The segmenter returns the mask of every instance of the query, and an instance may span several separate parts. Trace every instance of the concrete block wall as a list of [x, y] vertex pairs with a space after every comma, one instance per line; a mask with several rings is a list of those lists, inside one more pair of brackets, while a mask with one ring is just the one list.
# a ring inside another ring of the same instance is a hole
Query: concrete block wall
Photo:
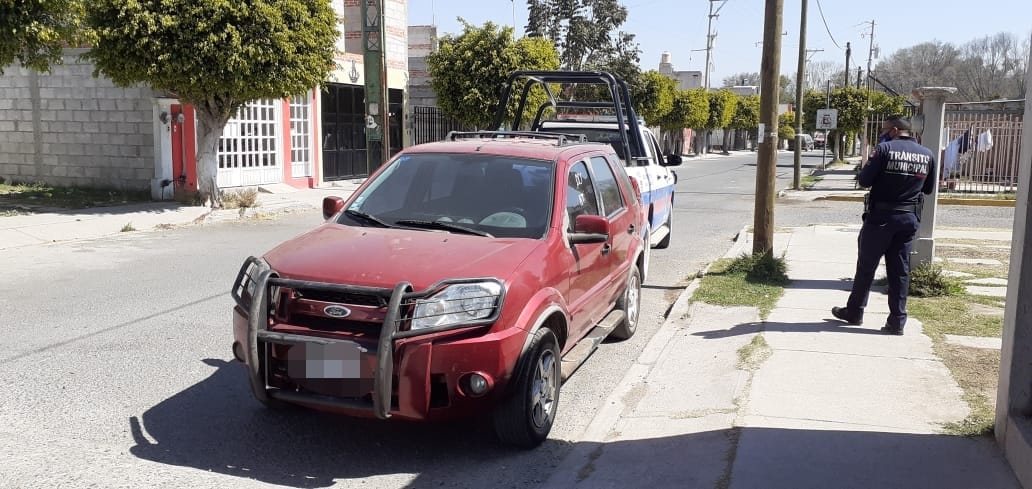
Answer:
[[9, 181], [44, 182], [52, 185], [106, 187], [134, 190], [149, 190], [155, 167], [153, 91], [143, 87], [120, 88], [108, 79], [92, 77], [94, 66], [78, 59], [84, 50], [70, 49], [65, 52], [63, 65], [55, 65], [50, 73], [39, 73], [19, 67], [8, 67], [0, 78], [0, 175]]

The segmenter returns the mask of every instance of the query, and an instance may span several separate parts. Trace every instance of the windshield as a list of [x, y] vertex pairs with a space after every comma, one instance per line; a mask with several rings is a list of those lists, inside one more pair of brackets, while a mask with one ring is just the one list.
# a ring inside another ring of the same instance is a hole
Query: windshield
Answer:
[[387, 226], [495, 237], [542, 238], [549, 225], [554, 191], [554, 162], [484, 154], [425, 154], [402, 155], [394, 161], [356, 198], [339, 220], [341, 224], [357, 226]]

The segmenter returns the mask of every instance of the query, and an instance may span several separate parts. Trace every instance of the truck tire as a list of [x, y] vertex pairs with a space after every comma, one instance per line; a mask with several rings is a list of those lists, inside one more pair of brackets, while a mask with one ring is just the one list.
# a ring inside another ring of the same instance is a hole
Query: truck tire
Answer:
[[616, 304], [616, 309], [621, 310], [625, 312], [625, 319], [610, 333], [609, 337], [619, 340], [626, 340], [632, 337], [636, 330], [640, 314], [641, 273], [636, 265], [632, 271], [624, 290]]
[[533, 448], [541, 444], [547, 437], [555, 419], [558, 408], [561, 378], [560, 367], [561, 359], [557, 338], [549, 328], [541, 328], [535, 334], [526, 353], [521, 357], [510, 383], [510, 388], [506, 397], [496, 409], [493, 415], [494, 428], [497, 436], [502, 442], [523, 448]]

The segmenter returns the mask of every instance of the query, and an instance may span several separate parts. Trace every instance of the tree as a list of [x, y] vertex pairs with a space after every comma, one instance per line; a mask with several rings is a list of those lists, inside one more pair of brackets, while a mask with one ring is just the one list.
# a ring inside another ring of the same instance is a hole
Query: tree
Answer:
[[791, 141], [795, 138], [796, 134], [794, 126], [795, 122], [795, 112], [785, 112], [779, 116], [778, 129], [779, 134], [778, 135], [779, 141]]
[[760, 86], [760, 76], [758, 72], [742, 72], [723, 78], [721, 86], [727, 88], [735, 86]]
[[560, 67], [569, 70], [596, 70], [613, 72], [629, 83], [641, 71], [637, 68], [640, 51], [633, 35], [619, 30], [627, 19], [628, 9], [617, 0], [528, 0], [528, 15], [527, 36], [550, 39], [559, 51]]
[[735, 113], [732, 119], [730, 127], [738, 131], [750, 131], [759, 127], [760, 96], [756, 95], [739, 97], [737, 101]]
[[98, 34], [96, 45], [85, 56], [96, 65], [96, 71], [123, 86], [146, 84], [158, 90], [174, 93], [181, 101], [195, 107], [201, 130], [201, 143], [198, 149], [198, 188], [201, 199], [210, 201], [212, 207], [221, 207], [221, 195], [216, 183], [218, 142], [227, 123], [247, 101], [266, 98], [284, 98], [303, 93], [325, 80], [334, 65], [333, 56], [338, 33], [336, 15], [327, 0], [260, 0], [227, 2], [223, 0], [92, 0], [87, 22]]
[[[705, 126], [706, 130], [725, 129], [729, 127], [737, 109], [737, 103], [738, 95], [728, 90], [720, 90], [707, 93], [710, 106], [709, 117]], [[723, 131], [722, 149], [724, 153], [727, 154], [730, 140], [730, 131]]]
[[60, 63], [63, 47], [77, 45], [88, 40], [90, 32], [83, 26], [83, 3], [78, 0], [0, 0], [0, 74], [4, 73], [3, 68], [17, 61], [20, 65], [39, 71], [46, 72], [52, 64]]
[[805, 82], [804, 89], [809, 90], [824, 90], [828, 81], [832, 81], [833, 86], [842, 80], [842, 74], [844, 71], [844, 66], [840, 63], [825, 60], [823, 61], [815, 61], [807, 63], [805, 73], [806, 77]]
[[[904, 97], [893, 97], [881, 92], [871, 91], [869, 100], [867, 90], [850, 87], [846, 87], [831, 90], [830, 108], [838, 110], [837, 123], [837, 129], [829, 134], [828, 142], [834, 140], [835, 145], [834, 150], [837, 159], [842, 159], [844, 149], [839, 143], [842, 134], [856, 134], [861, 131], [866, 118], [878, 114], [893, 115], [902, 113]], [[813, 131], [815, 123], [817, 110], [825, 108], [826, 102], [825, 94], [812, 90], [804, 94], [804, 129]], [[870, 111], [864, 108], [870, 106]]]
[[646, 122], [650, 126], [659, 126], [664, 117], [672, 110], [674, 98], [677, 91], [677, 81], [668, 76], [661, 74], [657, 71], [652, 70], [644, 73], [640, 76], [638, 82], [632, 86], [632, 97], [636, 111]]
[[[474, 26], [460, 18], [464, 31], [458, 35], [446, 35], [441, 38], [439, 50], [427, 57], [428, 71], [432, 77], [431, 86], [438, 98], [438, 104], [444, 113], [466, 125], [481, 128], [489, 128], [493, 124], [503, 87], [512, 72], [522, 70], [553, 70], [558, 68], [558, 56], [554, 47], [549, 40], [538, 38], [522, 38], [516, 41], [512, 40], [513, 29], [487, 22], [481, 27]], [[514, 118], [518, 98], [522, 92], [518, 89], [513, 91], [508, 109], [507, 120]], [[534, 111], [545, 99], [543, 93], [534, 93], [531, 106]]]
[[674, 95], [671, 109], [660, 121], [660, 126], [663, 130], [674, 134], [679, 146], [683, 146], [682, 135], [682, 130], [688, 128], [702, 128], [709, 119], [710, 106], [706, 91], [699, 89], [691, 90], [677, 90]]

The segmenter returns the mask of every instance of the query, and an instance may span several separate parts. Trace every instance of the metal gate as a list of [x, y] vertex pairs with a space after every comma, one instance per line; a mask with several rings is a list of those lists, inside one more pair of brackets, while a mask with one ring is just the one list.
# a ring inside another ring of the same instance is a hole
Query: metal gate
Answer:
[[444, 115], [438, 107], [432, 106], [412, 106], [412, 121], [412, 140], [413, 144], [419, 144], [440, 141], [444, 139], [450, 131], [458, 131], [467, 129], [464, 126], [453, 119]]
[[984, 108], [985, 104], [947, 104], [945, 123], [947, 133], [945, 141], [946, 147], [942, 155], [940, 179], [943, 183], [941, 191], [953, 193], [983, 193], [1000, 194], [1017, 192], [1018, 171], [1028, 171], [1028, 162], [1020, 162], [1020, 154], [1023, 124], [1023, 109], [1012, 108], [999, 104], [989, 109]]
[[281, 101], [272, 99], [265, 99], [248, 103], [228, 122], [219, 141], [217, 182], [220, 187], [229, 187], [250, 186], [282, 182], [283, 172], [280, 140], [282, 132], [282, 125], [280, 121]]

